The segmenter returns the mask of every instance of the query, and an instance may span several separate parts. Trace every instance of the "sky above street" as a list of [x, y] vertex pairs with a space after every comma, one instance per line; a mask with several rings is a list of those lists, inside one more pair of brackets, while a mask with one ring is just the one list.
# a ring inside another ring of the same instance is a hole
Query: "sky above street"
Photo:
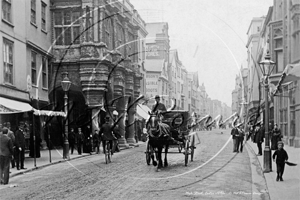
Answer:
[[253, 17], [267, 16], [268, 8], [273, 5], [273, 0], [129, 0], [135, 8], [146, 22], [168, 22], [171, 49], [177, 49], [179, 58], [188, 71], [198, 71], [200, 84], [204, 83], [207, 92], [210, 98], [220, 100], [231, 107], [231, 94], [235, 84], [235, 77], [239, 72], [240, 66], [246, 67], [247, 50], [246, 45], [248, 37], [247, 32], [251, 21]]

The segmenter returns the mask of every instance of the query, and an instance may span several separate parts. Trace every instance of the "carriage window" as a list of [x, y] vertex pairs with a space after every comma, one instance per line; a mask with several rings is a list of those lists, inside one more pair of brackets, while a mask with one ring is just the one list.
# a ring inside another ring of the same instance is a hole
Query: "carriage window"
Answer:
[[182, 122], [182, 118], [180, 117], [181, 118], [176, 118], [175, 120], [175, 124], [178, 125], [180, 125]]

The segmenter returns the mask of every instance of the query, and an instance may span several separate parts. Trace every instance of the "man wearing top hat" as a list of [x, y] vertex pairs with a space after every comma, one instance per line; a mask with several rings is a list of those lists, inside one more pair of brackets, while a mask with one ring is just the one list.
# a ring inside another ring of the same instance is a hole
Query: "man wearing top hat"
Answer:
[[15, 147], [16, 145], [15, 152], [15, 158], [17, 170], [23, 169], [27, 169], [25, 168], [24, 168], [25, 150], [25, 143], [24, 129], [24, 122], [20, 122], [19, 124], [19, 128], [18, 129], [15, 133]]
[[160, 96], [158, 95], [155, 96], [156, 104], [155, 103], [152, 107], [152, 112], [159, 111], [166, 111], [167, 110], [164, 104], [162, 103], [160, 103]]

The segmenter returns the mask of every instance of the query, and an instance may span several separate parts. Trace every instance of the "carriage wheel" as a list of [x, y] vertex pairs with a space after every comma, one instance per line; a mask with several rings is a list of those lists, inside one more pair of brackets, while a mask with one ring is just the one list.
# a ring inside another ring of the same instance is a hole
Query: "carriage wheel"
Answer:
[[188, 162], [189, 148], [189, 142], [188, 138], [185, 142], [185, 154], [184, 152], [185, 156], [185, 165], [186, 167]]
[[195, 135], [193, 135], [191, 141], [191, 148], [190, 146], [191, 150], [191, 161], [193, 161], [194, 154], [195, 144]]
[[145, 154], [146, 152], [146, 161], [147, 165], [150, 165], [151, 159], [151, 148], [149, 144], [149, 142], [147, 142], [147, 148]]

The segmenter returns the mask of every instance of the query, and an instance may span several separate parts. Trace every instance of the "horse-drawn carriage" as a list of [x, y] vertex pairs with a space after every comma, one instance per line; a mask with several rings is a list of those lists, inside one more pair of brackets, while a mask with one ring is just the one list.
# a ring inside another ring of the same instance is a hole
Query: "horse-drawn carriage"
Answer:
[[[167, 157], [168, 153], [184, 153], [185, 166], [187, 166], [189, 155], [192, 162], [193, 160], [195, 145], [195, 132], [190, 132], [191, 126], [191, 119], [188, 111], [174, 110], [170, 111], [162, 112], [161, 114], [157, 113], [149, 113], [150, 117], [147, 123], [147, 130], [148, 136], [146, 152], [146, 161], [149, 166], [152, 158], [153, 165], [156, 166], [157, 162], [155, 160], [155, 156], [158, 162], [158, 170], [162, 167], [162, 157], [161, 159], [162, 150], [163, 148], [165, 154], [164, 167], [168, 166]], [[169, 148], [174, 148], [179, 151], [172, 151], [168, 152]]]

